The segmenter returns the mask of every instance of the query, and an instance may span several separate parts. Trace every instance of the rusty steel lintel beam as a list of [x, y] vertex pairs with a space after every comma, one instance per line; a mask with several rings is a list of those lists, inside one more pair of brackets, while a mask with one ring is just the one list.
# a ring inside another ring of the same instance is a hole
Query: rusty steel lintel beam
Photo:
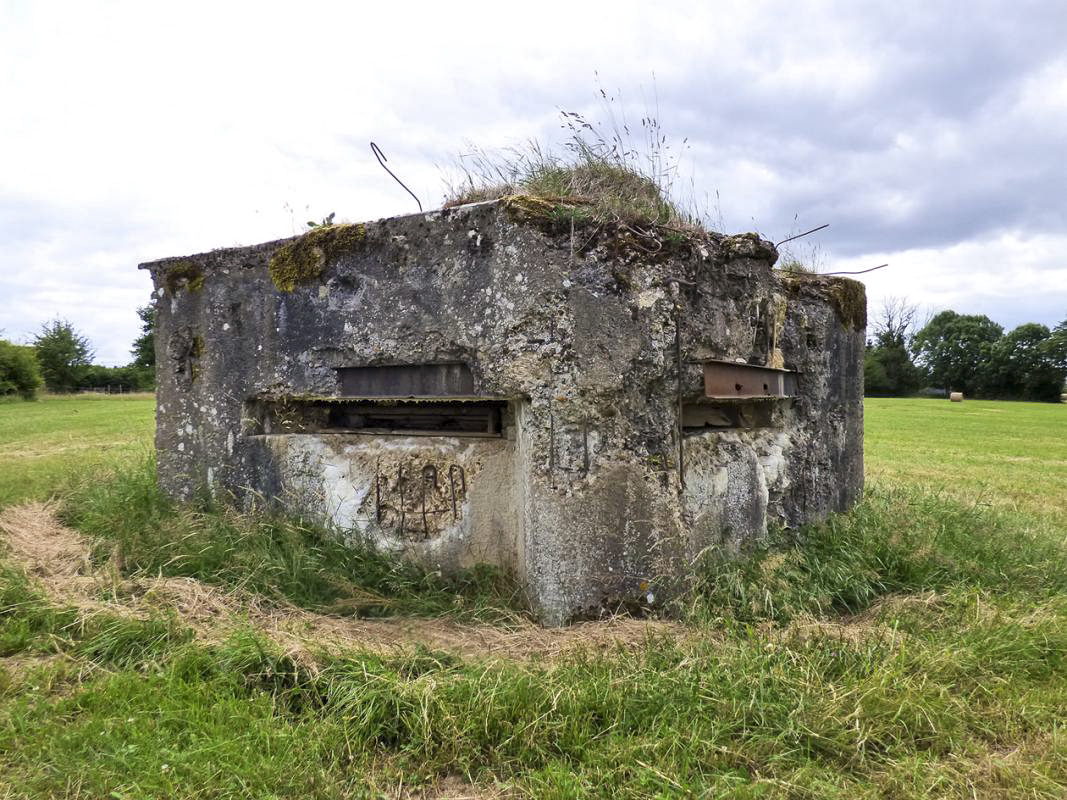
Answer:
[[705, 396], [711, 398], [737, 398], [792, 397], [797, 393], [797, 372], [783, 369], [717, 360], [702, 360], [703, 369]]

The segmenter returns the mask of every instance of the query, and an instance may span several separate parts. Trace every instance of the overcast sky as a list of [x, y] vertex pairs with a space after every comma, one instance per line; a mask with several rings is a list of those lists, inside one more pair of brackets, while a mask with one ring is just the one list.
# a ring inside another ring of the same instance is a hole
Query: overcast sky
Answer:
[[[946, 308], [987, 315], [1008, 328], [1031, 320], [1052, 326], [1067, 317], [1067, 9], [1062, 2], [951, 3], [651, 2], [421, 3], [54, 3], [0, 2], [0, 337], [26, 342], [49, 318], [66, 318], [93, 342], [99, 363], [124, 364], [140, 327], [135, 308], [149, 300], [150, 281], [135, 268], [142, 261], [289, 236], [330, 212], [354, 222], [416, 211], [413, 200], [382, 171], [367, 147], [373, 138], [427, 209], [441, 204], [444, 171], [473, 146], [504, 149], [529, 139], [558, 140], [560, 108], [604, 122], [655, 115], [679, 158], [679, 187], [729, 233], [755, 229], [773, 241], [826, 222], [832, 226], [795, 248], [824, 271], [861, 269], [889, 261], [891, 267], [865, 276], [872, 312], [885, 296], [905, 297], [929, 313]], [[599, 88], [617, 100], [604, 104]]]

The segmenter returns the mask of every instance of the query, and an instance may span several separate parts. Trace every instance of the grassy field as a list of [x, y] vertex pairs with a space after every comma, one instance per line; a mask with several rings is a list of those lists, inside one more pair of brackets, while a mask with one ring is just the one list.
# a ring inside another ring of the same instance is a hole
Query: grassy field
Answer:
[[[151, 427], [151, 401], [97, 398], [0, 406], [1, 485], [6, 503], [60, 493], [64, 526], [40, 506], [0, 513], [8, 548], [0, 575], [0, 797], [449, 797], [1044, 798], [1067, 797], [1067, 560], [1064, 556], [1067, 406], [873, 399], [866, 405], [868, 492], [856, 511], [778, 540], [743, 560], [706, 566], [701, 584], [676, 610], [675, 621], [593, 623], [567, 632], [542, 632], [524, 618], [505, 576], [478, 572], [451, 582], [359, 552], [341, 552], [317, 529], [295, 520], [245, 517], [214, 507], [175, 508], [155, 490], [150, 462], [128, 456], [143, 447]], [[93, 410], [59, 435], [47, 421], [50, 412], [67, 419], [82, 402]], [[81, 466], [86, 453], [113, 467], [107, 480], [92, 479]], [[14, 462], [25, 473], [17, 482], [8, 472]]]
[[967, 400], [962, 403], [949, 403], [942, 400], [870, 398], [865, 403], [865, 458], [868, 481], [890, 485], [903, 483], [921, 486], [963, 500], [1067, 519], [1067, 404], [1023, 403]]
[[36, 402], [9, 401], [0, 403], [0, 507], [18, 500], [47, 497], [72, 476], [99, 466], [110, 466], [131, 458], [141, 459], [149, 452], [154, 424], [154, 394], [136, 394], [132, 395], [78, 395], [66, 396], [46, 395]]

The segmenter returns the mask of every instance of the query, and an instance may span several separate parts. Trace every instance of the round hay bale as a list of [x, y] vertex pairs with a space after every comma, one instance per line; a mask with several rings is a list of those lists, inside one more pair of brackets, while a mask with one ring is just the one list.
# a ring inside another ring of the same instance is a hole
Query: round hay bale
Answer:
[[950, 402], [962, 402], [964, 398], [963, 392], [950, 392]]

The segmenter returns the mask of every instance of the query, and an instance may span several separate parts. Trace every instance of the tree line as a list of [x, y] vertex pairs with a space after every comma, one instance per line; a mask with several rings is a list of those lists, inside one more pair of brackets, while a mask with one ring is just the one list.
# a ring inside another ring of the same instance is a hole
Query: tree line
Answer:
[[1008, 332], [984, 315], [965, 315], [949, 310], [938, 313], [916, 330], [917, 307], [894, 297], [886, 301], [872, 324], [865, 356], [865, 394], [873, 396], [908, 396], [927, 388], [982, 398], [1059, 402], [1067, 379], [1067, 318], [1053, 329], [1037, 323], [1025, 323]]
[[131, 350], [132, 361], [125, 366], [109, 367], [93, 363], [94, 353], [90, 341], [65, 320], [55, 319], [44, 324], [28, 345], [21, 345], [0, 339], [0, 396], [18, 396], [28, 400], [33, 400], [42, 387], [53, 393], [69, 393], [82, 390], [133, 391], [150, 391], [154, 389], [155, 369], [154, 336], [154, 312], [150, 305], [138, 309], [143, 332], [135, 341]]

